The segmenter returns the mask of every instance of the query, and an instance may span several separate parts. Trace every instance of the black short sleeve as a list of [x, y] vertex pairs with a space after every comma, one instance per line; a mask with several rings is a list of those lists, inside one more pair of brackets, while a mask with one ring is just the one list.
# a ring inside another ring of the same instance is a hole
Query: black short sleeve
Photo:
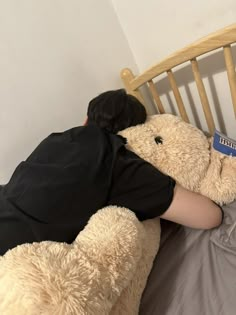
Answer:
[[150, 219], [162, 215], [168, 208], [172, 202], [174, 190], [175, 182], [172, 178], [164, 174], [132, 152], [122, 148], [118, 155], [114, 166], [112, 184], [108, 204], [120, 206], [128, 208], [134, 212], [140, 220]]

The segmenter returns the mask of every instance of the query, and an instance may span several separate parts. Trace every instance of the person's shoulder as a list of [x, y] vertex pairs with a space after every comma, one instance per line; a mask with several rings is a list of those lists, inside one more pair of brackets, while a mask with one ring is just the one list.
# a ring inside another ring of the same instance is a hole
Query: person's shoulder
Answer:
[[91, 124], [87, 125], [73, 128], [68, 132], [73, 136], [71, 137], [78, 138], [91, 139], [98, 139], [96, 140], [102, 139], [105, 141], [106, 136], [104, 130], [98, 126], [94, 124]]
[[103, 134], [103, 132], [101, 128], [95, 125], [86, 125], [84, 126], [76, 126], [65, 130], [61, 132], [54, 132], [50, 134], [47, 138], [65, 138], [74, 139], [91, 135], [96, 136]]
[[77, 126], [69, 129], [63, 132], [59, 132], [53, 133], [48, 137], [54, 142], [68, 142], [81, 143], [81, 144], [85, 143], [89, 143], [90, 145], [94, 145], [94, 147], [112, 147], [115, 152], [119, 151], [121, 147], [125, 146], [126, 142], [126, 139], [119, 135], [108, 132], [106, 129], [102, 128], [95, 124], [90, 124], [82, 126]]
[[[135, 153], [127, 148], [128, 147], [124, 146], [122, 151], [120, 153], [120, 158], [127, 161], [132, 162], [142, 163], [149, 164], [148, 162], [143, 159]], [[127, 139], [123, 138], [124, 140], [122, 141], [127, 141], [125, 140]]]

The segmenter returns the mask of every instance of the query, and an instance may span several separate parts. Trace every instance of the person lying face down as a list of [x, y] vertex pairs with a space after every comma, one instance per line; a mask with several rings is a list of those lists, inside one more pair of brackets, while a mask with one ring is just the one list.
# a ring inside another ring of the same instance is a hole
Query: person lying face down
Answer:
[[90, 101], [88, 107], [86, 125], [72, 128], [63, 132], [52, 133], [40, 143], [27, 159], [19, 164], [15, 170], [10, 180], [0, 191], [0, 254], [2, 255], [9, 249], [21, 244], [48, 240], [71, 243], [85, 226], [92, 215], [104, 206], [115, 205], [127, 208], [134, 212], [139, 220], [149, 219], [159, 217], [195, 228], [208, 229], [218, 226], [222, 220], [222, 209], [209, 199], [201, 195], [188, 191], [176, 183], [174, 179], [162, 173], [158, 170], [125, 147], [126, 140], [116, 133], [129, 127], [144, 123], [147, 115], [144, 106], [133, 96], [122, 89], [104, 92]]

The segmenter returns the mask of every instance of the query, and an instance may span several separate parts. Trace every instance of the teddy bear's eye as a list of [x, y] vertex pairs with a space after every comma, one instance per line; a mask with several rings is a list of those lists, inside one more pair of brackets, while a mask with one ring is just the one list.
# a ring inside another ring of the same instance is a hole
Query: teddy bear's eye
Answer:
[[163, 141], [162, 137], [158, 136], [156, 137], [155, 138], [155, 142], [158, 144], [162, 144], [163, 142]]

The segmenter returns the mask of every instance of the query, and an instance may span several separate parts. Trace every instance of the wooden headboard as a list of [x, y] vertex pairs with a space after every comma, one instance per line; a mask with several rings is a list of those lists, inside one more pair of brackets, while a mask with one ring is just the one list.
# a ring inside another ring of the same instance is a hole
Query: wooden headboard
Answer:
[[207, 95], [200, 72], [197, 58], [212, 51], [219, 49], [223, 49], [225, 63], [231, 95], [234, 112], [236, 118], [236, 79], [235, 66], [233, 61], [232, 48], [232, 44], [236, 42], [236, 24], [227, 27], [209, 35], [180, 50], [177, 51], [145, 71], [141, 74], [135, 77], [130, 69], [126, 68], [121, 71], [121, 77], [128, 93], [134, 95], [145, 105], [144, 98], [139, 88], [146, 85], [157, 108], [159, 113], [166, 113], [158, 92], [158, 76], [163, 75], [164, 72], [168, 78], [169, 82], [175, 98], [179, 114], [187, 122], [189, 122], [189, 118], [184, 105], [173, 71], [174, 68], [187, 62], [190, 62], [193, 74], [201, 102], [208, 128], [212, 135], [215, 129], [215, 124]]

